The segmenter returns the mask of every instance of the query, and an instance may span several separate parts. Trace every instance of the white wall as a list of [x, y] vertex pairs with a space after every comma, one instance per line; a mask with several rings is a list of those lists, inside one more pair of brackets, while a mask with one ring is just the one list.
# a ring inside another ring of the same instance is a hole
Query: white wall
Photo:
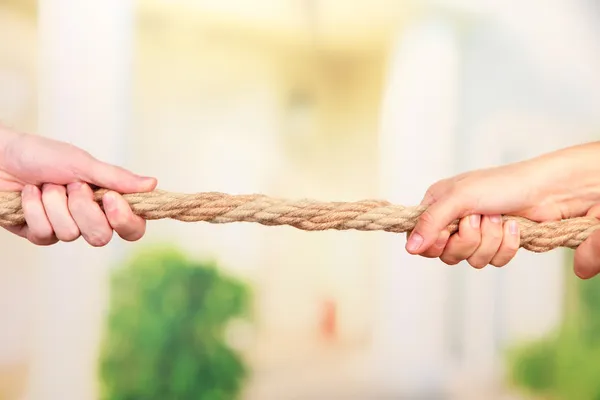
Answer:
[[[412, 205], [419, 204], [428, 186], [438, 180], [455, 174], [455, 156], [451, 149], [455, 148], [456, 105], [458, 93], [459, 53], [455, 28], [445, 20], [434, 16], [427, 16], [412, 23], [401, 32], [392, 49], [385, 96], [380, 144], [380, 168], [381, 196], [398, 204]], [[405, 236], [381, 236], [383, 257], [380, 266], [380, 300], [377, 307], [373, 353], [377, 380], [381, 385], [393, 387], [396, 392], [438, 392], [445, 374], [446, 351], [445, 312], [448, 273], [453, 273], [438, 261], [408, 255], [404, 249]]]
[[[48, 0], [39, 3], [39, 133], [84, 147], [102, 160], [126, 166], [123, 155], [127, 153], [125, 137], [128, 127], [130, 96], [130, 66], [132, 23], [132, 11], [130, 2], [119, 0], [97, 1], [63, 0]], [[31, 362], [31, 376], [28, 399], [95, 399], [98, 394], [96, 370], [103, 323], [107, 272], [117, 258], [118, 240], [103, 248], [92, 248], [83, 241], [32, 250], [39, 255], [34, 278], [35, 324], [33, 328], [33, 352]]]

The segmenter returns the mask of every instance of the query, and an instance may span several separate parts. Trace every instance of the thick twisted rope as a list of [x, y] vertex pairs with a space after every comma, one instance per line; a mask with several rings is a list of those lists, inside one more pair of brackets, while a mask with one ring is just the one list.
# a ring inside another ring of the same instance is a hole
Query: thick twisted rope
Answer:
[[[399, 233], [412, 231], [420, 215], [425, 211], [425, 207], [406, 207], [379, 200], [366, 200], [354, 202], [322, 202], [308, 199], [298, 200], [286, 200], [256, 194], [252, 195], [234, 195], [212, 192], [192, 194], [183, 194], [157, 190], [149, 193], [128, 194], [124, 195], [135, 214], [147, 220], [153, 220], [169, 218], [187, 222], [203, 221], [218, 224], [238, 222], [252, 222], [270, 226], [287, 225], [306, 231], [339, 230], [382, 231]], [[521, 247], [534, 252], [545, 252], [560, 247], [576, 248], [594, 231], [600, 228], [600, 219], [583, 217], [551, 222], [537, 223], [527, 219], [518, 217], [504, 216], [504, 220], [516, 220], [520, 226]], [[25, 223], [21, 203], [20, 192], [0, 192], [0, 226], [21, 225]], [[99, 189], [95, 191], [95, 199], [100, 205], [102, 196], [107, 190]], [[447, 227], [451, 234], [457, 231], [457, 220]]]

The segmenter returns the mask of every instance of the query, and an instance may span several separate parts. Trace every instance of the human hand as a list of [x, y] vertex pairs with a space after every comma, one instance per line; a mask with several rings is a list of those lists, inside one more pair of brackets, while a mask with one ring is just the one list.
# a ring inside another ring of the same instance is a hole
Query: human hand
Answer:
[[[129, 241], [139, 240], [145, 233], [146, 221], [133, 214], [129, 205], [119, 193], [128, 193], [153, 191], [157, 183], [154, 178], [141, 177], [123, 169], [100, 161], [81, 149], [69, 144], [42, 137], [10, 131], [0, 126], [0, 191], [21, 191], [23, 209], [26, 225], [15, 227], [4, 227], [9, 231], [24, 238], [37, 245], [52, 245], [59, 241], [70, 242], [82, 236], [91, 245], [97, 247], [107, 245], [112, 238], [113, 230], [122, 238]], [[93, 192], [90, 184], [111, 190], [104, 195], [102, 200], [104, 211], [93, 199]]]
[[[429, 188], [421, 204], [428, 206], [410, 235], [406, 248], [412, 254], [418, 254], [429, 257], [439, 257], [452, 264], [467, 259], [474, 266], [481, 267], [484, 261], [499, 266], [506, 264], [516, 253], [514, 246], [518, 241], [511, 232], [510, 226], [491, 228], [492, 224], [483, 222], [479, 227], [472, 227], [461, 219], [459, 232], [450, 238], [445, 227], [454, 220], [473, 215], [494, 215], [507, 214], [525, 217], [538, 222], [583, 216], [596, 204], [600, 202], [600, 143], [591, 143], [565, 149], [526, 161], [505, 166], [470, 172], [438, 182]], [[496, 237], [499, 231], [504, 233], [500, 238]]]
[[519, 248], [520, 242], [519, 227], [516, 221], [503, 222], [501, 215], [484, 215], [474, 214], [460, 219], [457, 232], [451, 236], [448, 230], [443, 230], [434, 244], [428, 249], [424, 251], [421, 255], [428, 258], [437, 258], [449, 265], [455, 265], [465, 260], [474, 268], [481, 269], [488, 265], [493, 265], [497, 267], [501, 267], [509, 263], [516, 254]]

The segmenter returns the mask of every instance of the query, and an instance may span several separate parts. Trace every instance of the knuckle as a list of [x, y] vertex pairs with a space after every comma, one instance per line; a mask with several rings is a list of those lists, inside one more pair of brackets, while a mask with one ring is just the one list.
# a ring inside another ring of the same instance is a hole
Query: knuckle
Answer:
[[116, 211], [117, 212], [111, 212], [107, 213], [107, 217], [109, 220], [111, 226], [116, 230], [120, 230], [128, 228], [134, 223], [133, 218], [125, 213], [120, 212]]
[[458, 259], [452, 256], [442, 255], [440, 258], [441, 261], [448, 265], [454, 266], [452, 265], [457, 265], [461, 260]]
[[427, 190], [423, 198], [423, 201], [428, 204], [434, 203], [438, 198], [436, 187], [437, 184], [434, 184], [434, 185], [427, 189]]
[[433, 184], [427, 189], [424, 198], [433, 201], [437, 201], [442, 194], [448, 190], [450, 179], [441, 179]]
[[62, 195], [66, 194], [66, 189], [64, 186], [52, 184], [44, 184], [42, 188], [42, 194], [43, 196], [54, 195]]
[[38, 244], [49, 241], [54, 237], [54, 233], [51, 227], [40, 227], [42, 228], [31, 229], [29, 233], [29, 240]]
[[445, 193], [452, 190], [455, 185], [454, 179], [450, 178], [447, 178], [439, 180], [430, 186], [429, 190], [433, 196], [437, 199], [438, 198]]
[[502, 242], [499, 250], [494, 258], [505, 259], [509, 260], [513, 258], [519, 250], [520, 246], [520, 242], [515, 240], [506, 240]]
[[510, 260], [503, 258], [497, 258], [499, 259], [494, 259], [490, 262], [490, 266], [491, 265], [498, 268], [504, 267], [508, 262]]
[[103, 238], [95, 237], [93, 238], [88, 238], [88, 240], [87, 240], [90, 245], [94, 247], [102, 247], [106, 246], [109, 242], [109, 241]]
[[87, 235], [86, 236], [86, 240], [91, 246], [96, 247], [101, 247], [105, 246], [109, 243], [112, 238], [112, 233], [109, 234], [104, 232], [93, 232]]
[[56, 235], [58, 239], [64, 242], [72, 242], [76, 240], [80, 235], [80, 231], [76, 228], [69, 228], [71, 229], [64, 230], [60, 232], [57, 232]]
[[146, 229], [146, 222], [143, 220], [139, 220], [139, 221], [132, 217], [130, 222], [122, 227], [115, 228], [115, 232], [123, 239], [131, 242], [139, 240], [145, 235]]
[[67, 185], [67, 192], [69, 196], [72, 196], [76, 198], [79, 197], [84, 196], [90, 192], [91, 190], [88, 184], [84, 182], [77, 182]]
[[482, 269], [486, 267], [489, 263], [484, 260], [477, 258], [470, 258], [466, 261], [474, 268], [477, 269]]
[[36, 236], [32, 235], [28, 235], [28, 240], [33, 244], [38, 245], [42, 245], [41, 241]]
[[436, 258], [440, 255], [436, 253], [438, 252], [428, 250], [421, 254], [422, 257], [429, 258]]
[[31, 233], [32, 234], [28, 235], [28, 240], [35, 245], [44, 246], [52, 244], [55, 242], [54, 237], [53, 235], [42, 235]]
[[427, 209], [420, 215], [419, 220], [419, 224], [422, 226], [430, 226], [434, 225], [435, 221], [435, 218], [429, 209]]
[[144, 229], [139, 231], [137, 231], [132, 234], [128, 235], [130, 236], [125, 237], [126, 240], [132, 242], [140, 240], [143, 237], [145, 233]]
[[506, 265], [513, 259], [517, 252], [519, 247], [519, 243], [514, 243], [505, 243], [500, 250], [494, 257], [490, 263], [496, 267], [501, 267]]

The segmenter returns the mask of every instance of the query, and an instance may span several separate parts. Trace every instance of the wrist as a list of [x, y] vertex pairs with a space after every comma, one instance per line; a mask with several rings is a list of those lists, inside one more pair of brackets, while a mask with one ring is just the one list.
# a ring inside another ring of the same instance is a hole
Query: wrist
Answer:
[[575, 150], [573, 156], [577, 161], [573, 162], [576, 166], [571, 173], [570, 178], [577, 182], [576, 188], [580, 191], [580, 195], [585, 199], [595, 204], [600, 202], [600, 142], [596, 142], [582, 147]]
[[544, 155], [529, 162], [536, 180], [543, 187], [541, 199], [545, 202], [549, 202], [559, 205], [566, 217], [578, 215], [586, 212], [592, 205], [600, 203], [600, 142], [586, 144], [575, 146]]
[[0, 164], [1, 166], [6, 158], [6, 153], [12, 143], [18, 138], [24, 135], [24, 134], [8, 128], [5, 126], [0, 124]]

